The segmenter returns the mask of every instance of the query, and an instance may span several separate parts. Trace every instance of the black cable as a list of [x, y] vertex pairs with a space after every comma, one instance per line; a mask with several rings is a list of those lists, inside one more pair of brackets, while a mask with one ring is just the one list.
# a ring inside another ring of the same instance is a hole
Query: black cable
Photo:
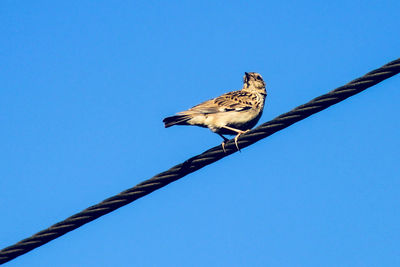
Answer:
[[[221, 144], [217, 146], [189, 159], [184, 162], [137, 185], [132, 188], [122, 192], [82, 211], [36, 234], [0, 251], [0, 264], [7, 262], [71, 231], [83, 225], [134, 201], [189, 174], [237, 151], [234, 141], [230, 140], [225, 147], [226, 153], [224, 153]], [[297, 107], [291, 111], [285, 113], [245, 134], [241, 135], [238, 140], [239, 147], [244, 148], [289, 126], [337, 103], [399, 73], [400, 71], [400, 59], [397, 59], [355, 80], [328, 93], [318, 97], [303, 105]]]

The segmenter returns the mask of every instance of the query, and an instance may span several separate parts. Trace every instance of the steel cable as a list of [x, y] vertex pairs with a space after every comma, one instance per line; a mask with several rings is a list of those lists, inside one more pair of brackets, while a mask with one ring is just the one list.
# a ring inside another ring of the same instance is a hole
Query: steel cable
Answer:
[[[230, 140], [225, 146], [226, 154], [220, 145], [210, 149], [175, 166], [170, 169], [155, 176], [135, 186], [84, 210], [36, 234], [0, 251], [0, 264], [5, 263], [77, 228], [136, 200], [189, 174], [237, 151], [234, 141]], [[290, 111], [279, 116], [240, 136], [238, 140], [238, 144], [240, 148], [244, 148], [289, 126], [314, 114], [365, 90], [374, 85], [399, 73], [400, 71], [400, 58], [383, 66], [328, 93], [318, 97]]]

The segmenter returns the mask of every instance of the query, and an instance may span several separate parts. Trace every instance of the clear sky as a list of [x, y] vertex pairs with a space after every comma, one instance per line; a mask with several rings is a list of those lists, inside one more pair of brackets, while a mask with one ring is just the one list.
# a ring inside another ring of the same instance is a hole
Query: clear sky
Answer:
[[[244, 71], [260, 72], [267, 83], [268, 98], [260, 123], [267, 121], [376, 68], [400, 56], [399, 1], [169, 1], [18, 1], [2, 0], [0, 9], [0, 248], [13, 244], [91, 205], [95, 204], [220, 143], [222, 138], [206, 129], [195, 127], [163, 128], [162, 119], [223, 93], [241, 88]], [[12, 261], [8, 266], [400, 266], [400, 138], [400, 75], [395, 77], [278, 133], [244, 150], [203, 169]]]

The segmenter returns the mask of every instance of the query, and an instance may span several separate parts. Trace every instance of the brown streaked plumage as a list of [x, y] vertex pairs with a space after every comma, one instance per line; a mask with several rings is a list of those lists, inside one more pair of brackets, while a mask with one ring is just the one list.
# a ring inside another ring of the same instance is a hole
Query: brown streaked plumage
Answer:
[[212, 131], [220, 135], [224, 140], [222, 146], [225, 152], [225, 143], [228, 139], [222, 135], [236, 135], [235, 140], [236, 147], [239, 151], [237, 140], [240, 135], [248, 131], [256, 125], [262, 114], [265, 100], [267, 94], [264, 81], [259, 73], [251, 72], [244, 75], [244, 84], [242, 89], [238, 91], [229, 92], [218, 97], [204, 102], [189, 109], [178, 113], [174, 116], [168, 117], [163, 120], [166, 128], [175, 125], [192, 125], [209, 128]]

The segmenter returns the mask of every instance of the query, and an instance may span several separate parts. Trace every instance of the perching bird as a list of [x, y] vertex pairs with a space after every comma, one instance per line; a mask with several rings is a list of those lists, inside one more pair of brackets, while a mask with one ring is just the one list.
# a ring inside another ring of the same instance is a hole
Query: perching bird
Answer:
[[224, 140], [222, 143], [222, 147], [225, 152], [225, 142], [229, 140], [222, 135], [236, 135], [235, 142], [237, 149], [240, 150], [237, 143], [238, 137], [249, 130], [256, 125], [262, 115], [265, 99], [267, 95], [265, 84], [260, 74], [253, 72], [245, 72], [244, 79], [244, 84], [242, 90], [235, 91], [224, 94], [216, 98], [206, 101], [187, 110], [178, 113], [174, 116], [168, 117], [163, 120], [166, 128], [175, 125], [194, 125], [208, 128], [212, 131], [220, 135]]

